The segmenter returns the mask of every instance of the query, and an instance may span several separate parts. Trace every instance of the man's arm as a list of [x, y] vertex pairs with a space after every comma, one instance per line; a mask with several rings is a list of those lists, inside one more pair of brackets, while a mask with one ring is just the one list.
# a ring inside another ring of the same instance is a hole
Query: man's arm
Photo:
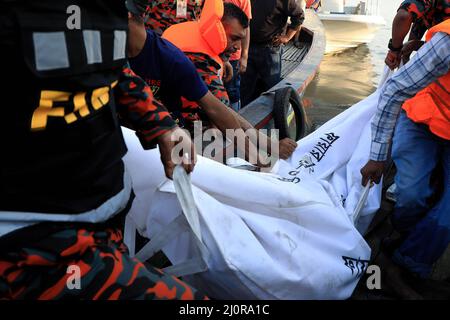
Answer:
[[301, 7], [300, 3], [296, 0], [289, 0], [288, 7], [288, 11], [286, 14], [291, 18], [291, 22], [288, 26], [288, 31], [290, 35], [289, 29], [295, 31], [294, 34], [300, 29], [305, 19], [305, 15], [303, 10]]
[[413, 21], [413, 16], [409, 12], [404, 9], [399, 9], [393, 21], [392, 28], [392, 43], [393, 47], [397, 48], [401, 48], [404, 40], [406, 36], [409, 32]]
[[393, 134], [398, 115], [404, 102], [415, 95], [434, 81], [450, 71], [450, 36], [443, 33], [438, 33], [427, 43], [422, 47], [409, 63], [400, 69], [386, 84], [380, 98], [377, 112], [372, 123], [372, 140], [370, 156], [371, 161], [363, 168], [361, 172], [363, 176], [363, 186], [371, 179], [377, 183], [380, 181], [383, 166], [388, 154], [388, 151]]
[[305, 18], [304, 12], [297, 0], [289, 0], [288, 7], [288, 12], [284, 13], [291, 18], [291, 22], [288, 26], [284, 35], [279, 36], [274, 39], [273, 45], [277, 46], [281, 44], [286, 44], [294, 37], [296, 33], [300, 30]]
[[114, 91], [116, 102], [117, 111], [121, 124], [135, 131], [144, 149], [148, 149], [154, 147], [157, 143], [160, 148], [161, 158], [165, 171], [167, 177], [171, 178], [173, 170], [177, 162], [172, 156], [172, 150], [176, 143], [172, 138], [172, 134], [176, 133], [180, 137], [180, 142], [184, 143], [189, 150], [185, 150], [189, 153], [189, 159], [183, 159], [183, 166], [188, 173], [192, 171], [195, 165], [196, 159], [195, 151], [189, 137], [183, 134], [169, 114], [165, 107], [154, 99], [150, 88], [146, 85], [145, 81], [140, 78], [127, 66], [122, 71], [119, 82]]
[[402, 57], [406, 58], [406, 61], [409, 60], [410, 51], [420, 48], [419, 42], [425, 31], [423, 28], [419, 28], [411, 30], [410, 37], [407, 48], [402, 52], [404, 39], [410, 30], [413, 23], [417, 27], [418, 27], [420, 20], [424, 18], [426, 12], [432, 9], [430, 1], [418, 0], [405, 0], [401, 4], [392, 24], [392, 47], [399, 49], [394, 51], [390, 49], [386, 57], [385, 62], [392, 70], [398, 67], [401, 61]]
[[205, 113], [210, 121], [221, 131], [225, 133], [227, 129], [241, 129], [240, 124], [237, 119], [232, 112], [233, 110], [225, 105], [218, 99], [209, 91], [208, 91], [206, 95], [197, 101], [199, 105]]
[[240, 62], [240, 69], [239, 71], [241, 74], [246, 72], [248, 59], [248, 55], [250, 42], [250, 27], [248, 27], [246, 31], [246, 35], [244, 39], [242, 41], [242, 48]]
[[[241, 42], [241, 47], [242, 49], [240, 61], [240, 67], [239, 71], [241, 74], [246, 72], [248, 60], [248, 54], [250, 43], [250, 24], [246, 30], [246, 34], [245, 37]], [[240, 7], [244, 12], [247, 16], [249, 20], [249, 25], [251, 22], [252, 17], [251, 6], [251, 1], [249, 0], [243, 0]]]
[[[202, 99], [198, 101], [199, 105], [205, 112], [208, 117], [221, 132], [225, 135], [227, 129], [234, 129], [236, 133], [239, 129], [240, 134], [245, 134], [249, 139], [252, 144], [246, 152], [255, 152], [257, 149], [257, 145], [261, 145], [258, 139], [265, 139], [266, 141], [267, 150], [257, 150], [261, 151], [265, 151], [270, 154], [274, 153], [271, 151], [272, 141], [270, 137], [258, 131], [245, 119], [232, 109], [226, 106], [212, 94], [209, 92]], [[295, 150], [297, 146], [296, 142], [287, 138], [280, 141], [279, 142], [278, 154], [273, 154], [273, 156], [278, 156], [283, 159], [289, 158]]]
[[143, 80], [135, 74], [129, 67], [125, 67], [122, 72], [118, 85], [115, 89], [115, 93], [117, 106], [117, 111], [122, 125], [136, 131], [141, 143], [146, 150], [155, 146], [155, 139], [161, 135], [175, 128], [176, 124], [165, 107], [160, 103], [154, 99], [151, 90]]
[[[246, 136], [245, 129], [241, 127], [241, 126], [236, 113], [229, 107], [224, 104], [209, 91], [206, 95], [197, 102], [208, 118], [222, 133], [225, 138], [227, 129], [234, 130], [234, 135], [237, 137], [242, 137], [246, 141], [245, 146], [245, 150], [243, 150], [247, 160], [252, 159], [251, 155], [258, 155], [258, 150], [256, 145], [251, 142], [257, 140], [251, 140], [250, 137]], [[259, 156], [255, 158], [259, 163]]]

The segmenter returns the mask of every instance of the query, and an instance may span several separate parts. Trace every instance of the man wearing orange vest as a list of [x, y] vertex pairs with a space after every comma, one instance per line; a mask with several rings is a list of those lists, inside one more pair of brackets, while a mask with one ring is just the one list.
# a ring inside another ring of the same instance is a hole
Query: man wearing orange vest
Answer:
[[241, 48], [241, 42], [245, 37], [248, 26], [248, 19], [244, 12], [237, 6], [217, 0], [206, 0], [204, 5], [201, 16], [199, 20], [176, 24], [170, 27], [163, 33], [162, 37], [171, 42], [186, 54], [196, 67], [199, 73], [213, 94], [225, 104], [230, 106], [230, 101], [222, 80], [224, 65], [224, 61], [228, 61], [231, 55], [236, 52]]
[[[377, 113], [372, 123], [372, 142], [370, 160], [361, 171], [363, 186], [371, 180], [379, 184], [387, 156], [391, 138], [395, 128], [393, 141], [392, 156], [397, 168], [396, 184], [397, 188], [396, 193], [397, 201], [392, 223], [402, 236], [402, 242], [399, 248], [394, 252], [393, 261], [422, 278], [429, 278], [435, 263], [449, 247], [450, 239], [450, 20], [446, 20], [429, 30], [426, 38], [427, 42], [405, 66], [387, 82], [380, 99]], [[431, 177], [437, 166], [442, 166], [443, 177], [443, 190], [440, 200], [432, 208], [429, 204], [430, 198], [435, 191], [431, 185]]]
[[[248, 53], [250, 41], [250, 28], [247, 28], [245, 36], [241, 43], [241, 49], [231, 55], [230, 59], [230, 63], [233, 69], [233, 74], [231, 80], [224, 83], [229, 97], [232, 108], [237, 111], [241, 108], [240, 93], [240, 87], [241, 77], [240, 75], [246, 72], [248, 59]], [[251, 5], [250, 0], [224, 0], [224, 2], [228, 2], [234, 4], [242, 10], [250, 21], [252, 17], [251, 12]]]
[[[198, 72], [212, 93], [225, 104], [230, 106], [230, 102], [226, 91], [222, 81], [223, 59], [227, 59], [240, 48], [242, 40], [245, 36], [245, 29], [248, 28], [248, 18], [240, 8], [233, 4], [229, 3], [225, 3], [221, 0], [205, 0], [200, 20], [181, 23], [169, 27], [163, 34], [162, 38], [171, 42], [187, 55], [197, 68]], [[278, 154], [280, 158], [287, 159], [294, 152], [297, 145], [296, 142], [288, 138], [279, 141], [279, 150]], [[192, 110], [199, 109], [196, 102], [183, 99], [183, 108]], [[239, 121], [243, 130], [252, 129], [251, 125], [236, 113], [234, 113]], [[200, 112], [203, 123], [208, 123], [208, 119]], [[267, 151], [271, 153], [272, 149]]]

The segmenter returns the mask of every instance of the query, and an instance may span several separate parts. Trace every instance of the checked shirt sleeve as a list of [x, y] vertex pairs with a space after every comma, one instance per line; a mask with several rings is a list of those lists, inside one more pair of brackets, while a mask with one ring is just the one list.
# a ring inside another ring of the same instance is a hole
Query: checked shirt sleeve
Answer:
[[419, 50], [415, 56], [390, 79], [386, 83], [379, 99], [377, 112], [372, 122], [372, 141], [370, 159], [377, 161], [383, 161], [387, 159], [388, 151], [398, 116], [405, 101], [413, 97], [420, 91], [442, 76], [448, 73], [450, 69], [450, 35], [442, 33], [437, 33], [434, 37]]

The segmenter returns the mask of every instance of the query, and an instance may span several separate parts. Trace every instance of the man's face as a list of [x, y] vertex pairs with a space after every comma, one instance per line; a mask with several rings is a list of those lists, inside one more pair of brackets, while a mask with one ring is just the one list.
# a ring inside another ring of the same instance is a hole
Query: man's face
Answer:
[[241, 41], [245, 36], [247, 30], [242, 27], [242, 26], [236, 18], [229, 18], [231, 19], [226, 19], [222, 21], [227, 37], [227, 46], [223, 54], [228, 58], [234, 53], [241, 48]]

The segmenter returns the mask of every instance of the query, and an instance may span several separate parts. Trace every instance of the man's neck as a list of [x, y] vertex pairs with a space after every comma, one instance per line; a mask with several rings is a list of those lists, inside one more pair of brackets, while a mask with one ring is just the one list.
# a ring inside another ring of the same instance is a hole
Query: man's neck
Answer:
[[[143, 49], [144, 48], [147, 36], [147, 33], [144, 25], [140, 26], [141, 25], [132, 24], [134, 25], [130, 25], [129, 40], [128, 45], [129, 43], [128, 50], [128, 57], [131, 58], [138, 56]], [[132, 28], [133, 30], [130, 29]]]

